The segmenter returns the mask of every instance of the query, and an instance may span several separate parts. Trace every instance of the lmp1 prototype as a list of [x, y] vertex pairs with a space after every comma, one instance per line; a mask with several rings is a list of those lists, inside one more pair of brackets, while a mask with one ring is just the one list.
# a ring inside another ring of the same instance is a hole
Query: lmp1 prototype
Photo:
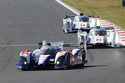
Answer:
[[103, 27], [97, 26], [97, 27], [90, 30], [88, 34], [86, 31], [83, 31], [79, 30], [77, 34], [78, 34], [78, 41], [81, 42], [87, 42], [85, 43], [89, 46], [101, 46], [99, 45], [105, 46], [116, 47], [120, 47], [120, 45], [119, 34], [117, 30], [113, 30], [115, 29], [112, 27]]
[[37, 68], [39, 69], [40, 67], [40, 69], [43, 68], [51, 68], [58, 69], [62, 68], [66, 69], [70, 67], [72, 67], [76, 65], [84, 66], [85, 63], [87, 63], [86, 56], [86, 52], [84, 48], [70, 49], [67, 50], [69, 51], [63, 51], [63, 46], [65, 45], [61, 42], [51, 42], [47, 43], [44, 41], [41, 43], [39, 43], [39, 49], [34, 50], [32, 53], [27, 50], [24, 52], [20, 52], [19, 63], [18, 65], [20, 69], [25, 70]]
[[87, 29], [91, 28], [96, 27], [96, 22], [100, 19], [98, 18], [94, 18], [94, 15], [86, 15], [82, 13], [79, 14], [81, 15], [66, 15], [63, 20], [63, 31], [66, 33], [68, 33], [76, 31], [80, 29]]

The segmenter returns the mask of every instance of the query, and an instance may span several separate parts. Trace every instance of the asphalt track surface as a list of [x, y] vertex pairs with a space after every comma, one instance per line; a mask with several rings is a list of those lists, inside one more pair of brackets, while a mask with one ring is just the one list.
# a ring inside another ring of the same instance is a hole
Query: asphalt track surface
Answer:
[[98, 48], [88, 49], [87, 57], [89, 62], [84, 68], [82, 67], [66, 70], [43, 70], [25, 71], [21, 71], [17, 70], [17, 66], [16, 65], [18, 61], [19, 57], [19, 52], [26, 49], [34, 50], [38, 46], [13, 46], [13, 45], [34, 44], [38, 44], [36, 43], [43, 40], [54, 41], [58, 41], [63, 40], [64, 42], [71, 43], [69, 42], [75, 43], [76, 41], [76, 35], [74, 34], [64, 34], [62, 31], [62, 18], [63, 18], [65, 14], [72, 14], [72, 12], [71, 12], [53, 0], [0, 0], [0, 45], [4, 45], [5, 46], [0, 46], [0, 83], [124, 83], [125, 81], [125, 49], [124, 47], [116, 49], [114, 48]]

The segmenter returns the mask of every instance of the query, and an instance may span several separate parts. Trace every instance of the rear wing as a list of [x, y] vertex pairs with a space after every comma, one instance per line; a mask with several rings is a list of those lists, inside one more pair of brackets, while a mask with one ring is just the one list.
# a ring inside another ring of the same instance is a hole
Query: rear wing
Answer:
[[81, 46], [77, 43], [67, 43], [63, 44], [63, 47], [77, 47]]
[[59, 41], [57, 42], [51, 42], [52, 45], [57, 46], [58, 46], [58, 47], [63, 49], [63, 47], [78, 47], [80, 45], [77, 43], [64, 43], [63, 41]]
[[89, 17], [95, 17], [95, 15], [91, 14], [93, 15], [86, 15]]
[[[73, 18], [74, 17], [78, 15], [66, 15], [65, 18]], [[96, 16], [92, 14], [90, 15], [89, 15], [84, 14], [79, 16], [83, 16], [92, 17], [94, 17]]]
[[63, 50], [64, 41], [63, 43], [63, 41], [59, 41], [57, 42], [51, 42], [51, 44], [58, 47], [62, 50]]
[[59, 47], [62, 51], [63, 49], [63, 47], [79, 47], [79, 44], [77, 43], [65, 43], [62, 41], [58, 41], [56, 42], [50, 42], [52, 46], [53, 45]]
[[107, 30], [110, 30], [115, 28], [113, 27], [100, 27], [103, 28]]
[[80, 31], [84, 31], [88, 33], [89, 33], [89, 31], [93, 28], [81, 28], [77, 30]]
[[67, 15], [64, 17], [68, 18], [72, 18], [76, 16], [77, 15]]
[[[90, 30], [94, 28], [94, 27], [90, 28], [83, 28], [77, 29], [81, 31], [86, 31], [88, 34]], [[107, 30], [114, 30], [114, 27], [99, 27]]]

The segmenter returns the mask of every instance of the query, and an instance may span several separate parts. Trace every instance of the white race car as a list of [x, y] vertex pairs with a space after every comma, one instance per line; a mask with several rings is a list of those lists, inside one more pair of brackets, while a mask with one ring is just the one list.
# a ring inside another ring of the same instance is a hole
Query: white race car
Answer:
[[104, 27], [106, 28], [103, 27], [99, 28], [101, 27], [98, 27], [91, 29], [89, 32], [88, 34], [86, 31], [83, 31], [79, 30], [77, 34], [78, 34], [78, 40], [79, 42], [77, 43], [82, 43], [83, 42], [87, 44], [88, 46], [92, 45], [90, 46], [95, 46], [99, 45], [100, 47], [100, 45], [105, 46], [115, 47], [119, 47], [120, 45], [119, 35], [118, 31], [113, 29], [113, 27]]
[[99, 20], [99, 18], [95, 18], [94, 15], [86, 15], [82, 13], [79, 15], [66, 15], [64, 19], [63, 20], [63, 31], [66, 33], [68, 33], [76, 31], [80, 29], [84, 29], [82, 30], [86, 29], [89, 29], [97, 26], [96, 25], [97, 20]]

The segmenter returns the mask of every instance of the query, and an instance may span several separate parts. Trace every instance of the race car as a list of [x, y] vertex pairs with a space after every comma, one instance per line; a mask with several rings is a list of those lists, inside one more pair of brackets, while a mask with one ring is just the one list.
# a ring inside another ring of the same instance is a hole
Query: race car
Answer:
[[98, 26], [96, 27], [92, 29], [91, 28], [88, 34], [86, 31], [83, 31], [79, 30], [77, 34], [78, 35], [78, 39], [79, 43], [83, 42], [86, 43], [87, 46], [105, 46], [116, 47], [120, 47], [120, 45], [119, 34], [117, 30], [113, 30], [115, 29], [112, 27], [102, 27]]
[[87, 63], [86, 57], [86, 53], [84, 48], [68, 49], [67, 51], [63, 51], [63, 47], [65, 46], [69, 46], [69, 44], [64, 44], [61, 42], [52, 42], [46, 45], [44, 44], [41, 45], [43, 46], [40, 46], [40, 49], [37, 49], [32, 52], [29, 52], [29, 50], [23, 51], [25, 52], [20, 52], [18, 67], [19, 65], [19, 69], [23, 70], [27, 70], [36, 68], [40, 69], [45, 68], [50, 68], [59, 69], [64, 68], [62, 69], [67, 69], [71, 67], [74, 67], [76, 65], [85, 66], [83, 65]]
[[99, 21], [99, 18], [95, 18], [94, 15], [86, 15], [82, 13], [79, 14], [81, 15], [66, 15], [63, 20], [63, 29], [64, 33], [76, 32], [77, 30], [82, 29], [89, 29], [95, 27], [96, 27], [96, 22]]

